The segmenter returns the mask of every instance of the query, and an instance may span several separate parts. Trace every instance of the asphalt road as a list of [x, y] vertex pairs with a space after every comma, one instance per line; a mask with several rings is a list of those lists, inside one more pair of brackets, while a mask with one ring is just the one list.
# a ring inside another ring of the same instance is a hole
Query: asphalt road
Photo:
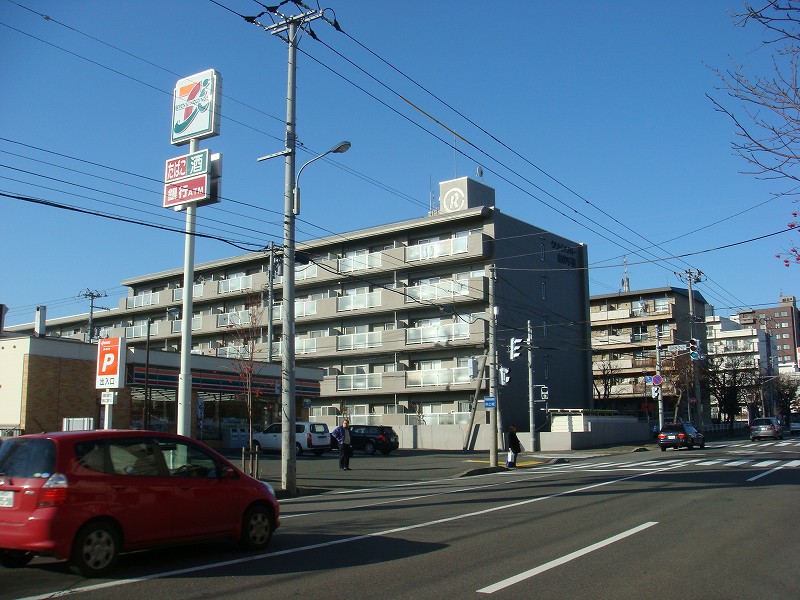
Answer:
[[[523, 460], [518, 470], [459, 477], [465, 472], [488, 467], [485, 454], [405, 452], [387, 456], [354, 456], [351, 472], [339, 472], [335, 456], [303, 457], [298, 461], [299, 486], [320, 492], [281, 501], [282, 523], [266, 553], [248, 554], [225, 542], [124, 555], [114, 579], [87, 581], [71, 574], [64, 564], [41, 558], [22, 570], [0, 570], [0, 595], [4, 598], [48, 598], [66, 592], [82, 599], [109, 598], [314, 598], [318, 597], [373, 598], [586, 598], [643, 599], [669, 596], [710, 599], [800, 597], [800, 580], [796, 571], [797, 508], [800, 504], [800, 437], [781, 442], [711, 441], [704, 450], [632, 451], [626, 448], [569, 454], [554, 462], [549, 455]], [[263, 465], [266, 478], [280, 477], [280, 460], [268, 456]]]

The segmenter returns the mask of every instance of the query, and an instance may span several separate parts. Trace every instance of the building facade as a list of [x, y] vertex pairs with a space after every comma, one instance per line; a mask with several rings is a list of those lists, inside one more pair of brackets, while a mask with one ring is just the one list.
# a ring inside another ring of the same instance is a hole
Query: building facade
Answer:
[[735, 319], [743, 326], [764, 330], [769, 333], [775, 341], [777, 352], [778, 372], [789, 374], [796, 374], [800, 373], [800, 322], [800, 313], [797, 307], [796, 297], [792, 295], [781, 296], [778, 306], [756, 310], [738, 312]]
[[[440, 425], [468, 423], [473, 397], [478, 397], [476, 423], [488, 422], [481, 399], [492, 389], [487, 378], [507, 362], [509, 339], [524, 337], [531, 322], [536, 382], [548, 386], [550, 406], [588, 409], [592, 403], [588, 296], [587, 247], [499, 212], [495, 206], [494, 190], [474, 180], [464, 178], [440, 183], [440, 209], [424, 217], [299, 243], [295, 280], [295, 349], [297, 365], [325, 370], [318, 397], [304, 398], [297, 415], [334, 423], [346, 414], [355, 422]], [[149, 339], [150, 347], [177, 352], [182, 327], [191, 325], [193, 354], [241, 359], [253, 353], [258, 361], [279, 362], [281, 354], [281, 305], [283, 294], [279, 252], [258, 252], [196, 265], [191, 320], [181, 313], [183, 270], [178, 269], [126, 279], [129, 294], [116, 309], [92, 315], [95, 337], [126, 337], [128, 347], [143, 348]], [[515, 424], [523, 432], [530, 418], [527, 374], [519, 361], [511, 367], [509, 384], [496, 389], [501, 424]], [[86, 314], [46, 321], [47, 336], [88, 337]], [[498, 364], [489, 355], [486, 375], [476, 371], [490, 347], [491, 314], [497, 314], [494, 342]], [[264, 414], [265, 422], [278, 416]], [[15, 332], [26, 326], [7, 328]]]
[[[693, 290], [691, 304], [688, 289], [664, 287], [592, 296], [590, 300], [590, 310], [593, 362], [594, 400], [596, 409], [622, 411], [657, 420], [658, 412], [652, 381], [660, 360], [665, 382], [662, 387], [666, 407], [676, 407], [685, 419], [693, 409], [688, 403], [695, 393], [688, 394], [684, 371], [690, 366], [687, 358], [689, 340], [695, 338], [706, 344], [704, 320], [706, 301], [698, 291]], [[701, 399], [694, 406], [707, 414], [706, 423], [710, 417], [708, 402]]]

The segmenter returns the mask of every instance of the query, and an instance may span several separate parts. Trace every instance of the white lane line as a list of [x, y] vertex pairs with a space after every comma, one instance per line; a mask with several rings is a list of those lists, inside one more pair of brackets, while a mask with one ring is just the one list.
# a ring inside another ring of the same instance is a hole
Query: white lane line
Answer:
[[775, 464], [779, 462], [779, 460], [766, 460], [754, 464], [750, 466], [761, 468], [759, 467], [766, 467]]
[[569, 554], [514, 576], [478, 590], [478, 593], [490, 594], [506, 588], [533, 577], [541, 573], [556, 567], [560, 566], [594, 551], [636, 534], [659, 523], [657, 522], [647, 522], [641, 525]]
[[800, 466], [800, 460], [794, 460], [787, 462], [784, 467], [791, 468], [792, 468]]
[[579, 494], [583, 492], [673, 469], [678, 466], [652, 470], [642, 474], [634, 474], [552, 494], [547, 496], [541, 496], [477, 511], [386, 530], [288, 549], [257, 554], [245, 557], [168, 571], [127, 579], [117, 580], [76, 588], [67, 589], [19, 599], [16, 600], [48, 600], [86, 592], [126, 585], [139, 582], [184, 575], [195, 572], [241, 564], [273, 557], [293, 554], [367, 539], [395, 534], [488, 514], [574, 494]]
[[724, 466], [740, 466], [744, 464], [746, 464], [752, 461], [754, 459], [740, 459], [742, 460], [738, 460], [724, 463]]
[[705, 466], [714, 465], [724, 461], [719, 459], [717, 460], [709, 460], [701, 462], [698, 462], [697, 465], [701, 466]]
[[[786, 465], [781, 465], [777, 467], [768, 471], [766, 471], [758, 475], [746, 480], [747, 482], [751, 482], [771, 474], [783, 468]], [[778, 462], [776, 461], [765, 461], [768, 462]]]

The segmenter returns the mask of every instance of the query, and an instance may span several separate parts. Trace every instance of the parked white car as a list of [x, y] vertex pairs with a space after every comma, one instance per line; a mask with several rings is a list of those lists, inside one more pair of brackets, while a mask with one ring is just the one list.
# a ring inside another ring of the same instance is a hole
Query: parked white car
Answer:
[[[331, 449], [331, 438], [327, 424], [298, 421], [294, 424], [296, 429], [295, 438], [297, 455], [302, 455], [304, 451], [310, 451], [319, 456]], [[261, 432], [253, 432], [253, 443], [256, 451], [262, 450], [267, 451], [281, 451], [282, 445], [282, 423], [274, 423]]]

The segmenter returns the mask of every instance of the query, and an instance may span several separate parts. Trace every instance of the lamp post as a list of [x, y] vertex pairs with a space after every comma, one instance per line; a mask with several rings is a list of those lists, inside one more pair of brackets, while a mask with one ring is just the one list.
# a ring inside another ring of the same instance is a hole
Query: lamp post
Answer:
[[292, 496], [296, 494], [296, 454], [295, 427], [296, 417], [295, 394], [295, 294], [294, 286], [295, 252], [295, 217], [300, 211], [300, 196], [299, 179], [304, 169], [310, 164], [332, 153], [343, 153], [351, 148], [350, 142], [343, 141], [325, 152], [313, 158], [302, 165], [294, 179], [291, 196], [286, 198], [284, 214], [283, 299], [282, 322], [282, 373], [281, 394], [282, 416], [282, 469], [282, 487]]

